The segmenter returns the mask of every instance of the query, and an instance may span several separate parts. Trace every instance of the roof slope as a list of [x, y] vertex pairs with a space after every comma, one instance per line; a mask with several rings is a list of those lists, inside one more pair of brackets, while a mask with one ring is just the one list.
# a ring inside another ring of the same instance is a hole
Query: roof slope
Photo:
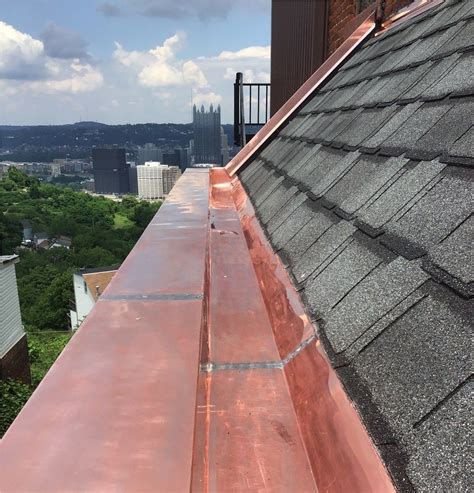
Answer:
[[239, 175], [275, 250], [280, 254], [302, 295], [309, 313], [318, 321], [324, 344], [401, 489], [464, 491], [470, 490], [469, 471], [472, 464], [468, 448], [471, 417], [467, 403], [471, 385], [472, 361], [470, 355], [472, 332], [473, 259], [471, 251], [474, 223], [471, 216], [473, 208], [474, 115], [474, 1], [448, 1], [437, 8], [408, 21], [367, 42], [301, 110], [276, 137]]

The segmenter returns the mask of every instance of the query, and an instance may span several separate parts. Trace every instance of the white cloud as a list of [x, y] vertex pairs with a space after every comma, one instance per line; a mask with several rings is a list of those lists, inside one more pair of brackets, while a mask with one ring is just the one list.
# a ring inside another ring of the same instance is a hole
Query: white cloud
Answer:
[[96, 68], [88, 64], [82, 64], [79, 60], [75, 60], [70, 65], [70, 75], [65, 77], [51, 80], [41, 81], [31, 83], [29, 87], [38, 92], [52, 93], [63, 92], [76, 94], [77, 93], [94, 91], [102, 86], [103, 82], [103, 77], [101, 72]]
[[5, 79], [26, 79], [37, 78], [42, 74], [43, 70], [41, 60], [44, 54], [44, 46], [42, 42], [33, 38], [29, 35], [19, 31], [2, 21], [0, 21], [0, 78]]
[[[257, 71], [250, 69], [243, 71], [243, 78], [244, 82], [249, 83], [270, 83], [270, 73], [263, 70]], [[223, 76], [225, 80], [231, 80], [235, 81], [237, 71], [231, 67], [227, 67]]]
[[215, 59], [222, 60], [236, 60], [253, 58], [266, 59], [270, 60], [271, 49], [270, 46], [252, 46], [236, 51], [222, 51]]
[[139, 84], [145, 87], [151, 88], [170, 87], [176, 86], [189, 85], [200, 88], [206, 87], [208, 83], [204, 74], [195, 62], [191, 60], [182, 60], [177, 58], [177, 52], [183, 47], [186, 38], [184, 33], [180, 32], [165, 40], [163, 44], [156, 47], [145, 52], [141, 51], [128, 51], [124, 49], [120, 43], [116, 43], [116, 49], [113, 55], [116, 60], [122, 65], [131, 69], [136, 76]]
[[212, 105], [220, 104], [222, 101], [222, 96], [213, 92], [208, 92], [210, 93], [197, 93], [197, 94], [193, 96], [193, 102], [196, 106], [214, 104]]
[[84, 63], [78, 59], [68, 60], [47, 56], [43, 42], [17, 30], [12, 26], [0, 21], [0, 80], [4, 81], [3, 85], [11, 91], [28, 93], [32, 92], [47, 93], [73, 93], [93, 91], [100, 87], [103, 82], [103, 76], [99, 69], [88, 62]]

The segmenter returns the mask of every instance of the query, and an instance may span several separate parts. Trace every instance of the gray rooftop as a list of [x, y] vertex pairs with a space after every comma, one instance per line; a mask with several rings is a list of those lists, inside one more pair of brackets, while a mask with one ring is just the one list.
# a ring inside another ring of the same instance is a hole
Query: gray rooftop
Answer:
[[4, 256], [0, 256], [0, 265], [6, 265], [12, 263], [17, 263], [19, 260], [19, 256], [17, 255], [2, 255]]
[[410, 491], [470, 491], [473, 460], [468, 448], [473, 439], [470, 407], [472, 368], [473, 223], [474, 105], [474, 0], [449, 1], [366, 42], [318, 93], [311, 97], [261, 153], [239, 174], [271, 243], [282, 259], [305, 302], [308, 312], [318, 323], [324, 345], [400, 489]]

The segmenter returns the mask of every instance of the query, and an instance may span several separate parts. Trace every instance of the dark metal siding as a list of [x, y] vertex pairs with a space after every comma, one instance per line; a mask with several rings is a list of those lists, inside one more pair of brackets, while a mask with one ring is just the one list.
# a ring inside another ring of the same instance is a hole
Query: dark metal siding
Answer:
[[272, 87], [271, 106], [271, 112], [273, 115], [325, 60], [326, 45], [327, 11], [327, 2], [319, 0], [272, 0], [272, 33], [271, 80]]

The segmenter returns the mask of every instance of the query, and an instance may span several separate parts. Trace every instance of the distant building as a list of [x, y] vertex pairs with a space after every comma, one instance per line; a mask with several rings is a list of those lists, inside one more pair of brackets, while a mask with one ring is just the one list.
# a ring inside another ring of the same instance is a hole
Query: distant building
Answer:
[[137, 168], [138, 167], [134, 166], [129, 168], [128, 173], [129, 171], [129, 192], [132, 194], [137, 195], [138, 193], [137, 169]]
[[163, 153], [163, 160], [160, 162], [169, 166], [175, 166], [179, 167], [179, 155], [175, 154], [175, 152], [171, 152], [167, 153]]
[[35, 248], [48, 249], [50, 248], [51, 244], [47, 233], [43, 232], [38, 232], [33, 235], [33, 243]]
[[28, 220], [22, 220], [19, 222], [21, 222], [23, 230], [23, 242], [31, 242], [33, 239], [33, 230], [31, 222]]
[[95, 192], [95, 185], [94, 180], [88, 180], [83, 183], [83, 185], [85, 190], [89, 192]]
[[202, 105], [199, 111], [194, 104], [193, 111], [194, 149], [194, 163], [210, 163], [218, 165], [222, 165], [222, 155], [221, 148], [222, 144], [221, 133], [221, 109], [219, 105], [215, 111], [211, 103], [209, 112], [207, 113]]
[[9, 255], [7, 256], [0, 256], [0, 379], [5, 379], [9, 378], [21, 380], [26, 383], [30, 383], [31, 379], [28, 352], [27, 338], [22, 324], [18, 292], [15, 269], [15, 265], [19, 260], [18, 255]]
[[123, 194], [129, 192], [129, 177], [128, 166], [126, 159], [125, 149], [115, 148], [94, 148], [92, 153], [93, 159], [93, 169], [95, 188], [95, 192], [101, 194]]
[[54, 159], [53, 162], [52, 164], [51, 162], [51, 175], [53, 178], [61, 175], [61, 167], [63, 163], [63, 160], [58, 159]]
[[158, 147], [151, 143], [147, 143], [142, 147], [138, 149], [137, 160], [138, 165], [142, 165], [146, 162], [151, 162], [149, 161], [158, 162], [163, 162], [163, 157], [162, 150]]
[[83, 269], [73, 274], [74, 296], [75, 298], [70, 310], [70, 314], [71, 330], [76, 330], [92, 309], [98, 299], [110, 282], [117, 271], [117, 266], [105, 267], [93, 269]]
[[61, 235], [53, 240], [51, 245], [50, 248], [56, 248], [60, 247], [68, 249], [70, 249], [72, 245], [72, 239], [67, 236]]
[[177, 155], [178, 159], [178, 165], [182, 172], [184, 172], [189, 166], [189, 149], [187, 148], [177, 147], [179, 148], [175, 148], [175, 154]]
[[176, 166], [170, 166], [162, 164], [158, 162], [148, 162], [143, 165], [136, 166], [137, 172], [138, 196], [142, 199], [148, 200], [161, 199], [167, 196], [181, 174], [180, 169]]

